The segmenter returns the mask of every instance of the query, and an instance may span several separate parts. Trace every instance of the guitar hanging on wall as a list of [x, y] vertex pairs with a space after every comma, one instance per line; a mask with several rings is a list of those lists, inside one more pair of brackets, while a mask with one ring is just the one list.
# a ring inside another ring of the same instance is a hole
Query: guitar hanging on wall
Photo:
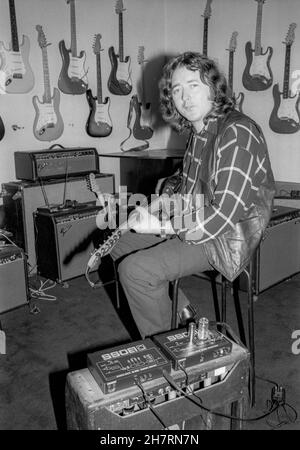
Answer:
[[133, 130], [134, 136], [138, 139], [150, 139], [153, 134], [153, 130], [150, 126], [151, 122], [151, 103], [147, 102], [145, 93], [144, 68], [144, 64], [146, 61], [144, 57], [145, 46], [139, 46], [137, 60], [141, 67], [141, 90], [142, 98], [139, 104], [138, 99], [134, 100], [136, 113], [136, 118]]
[[14, 0], [9, 0], [9, 5], [11, 29], [11, 41], [7, 50], [2, 42], [0, 42], [0, 56], [1, 60], [0, 71], [0, 92], [12, 94], [20, 94], [30, 92], [34, 85], [34, 75], [29, 62], [30, 42], [27, 36], [23, 35], [21, 44], [19, 44]]
[[60, 91], [55, 87], [53, 91], [53, 96], [51, 96], [50, 76], [49, 71], [47, 48], [48, 44], [41, 25], [37, 25], [36, 29], [38, 33], [38, 42], [42, 52], [42, 56], [44, 80], [44, 92], [42, 101], [40, 101], [36, 95], [33, 98], [33, 104], [36, 112], [33, 128], [34, 135], [38, 140], [45, 141], [51, 141], [57, 139], [62, 135], [64, 127], [63, 121], [59, 110], [60, 98]]
[[256, 30], [255, 35], [255, 44], [254, 49], [252, 49], [250, 40], [245, 44], [246, 61], [247, 59], [246, 66], [243, 73], [242, 80], [244, 86], [247, 90], [254, 91], [262, 91], [267, 89], [273, 84], [273, 76], [270, 65], [270, 61], [273, 51], [272, 47], [268, 47], [264, 54], [262, 50], [261, 40], [262, 18], [263, 5], [266, 0], [254, 0], [258, 3], [257, 8]]
[[234, 93], [233, 86], [233, 79], [234, 57], [234, 53], [236, 49], [237, 43], [237, 38], [238, 32], [234, 31], [232, 34], [230, 41], [228, 50], [229, 52], [229, 59], [228, 80], [228, 85], [230, 92], [231, 95], [235, 98], [236, 104], [235, 108], [241, 112], [242, 112], [242, 106], [244, 99], [244, 93], [240, 92], [237, 97]]
[[88, 85], [87, 72], [85, 68], [86, 54], [83, 50], [78, 54], [77, 48], [76, 25], [75, 0], [66, 0], [70, 7], [71, 38], [70, 49], [67, 49], [64, 40], [59, 42], [59, 49], [62, 59], [62, 67], [58, 81], [58, 87], [62, 92], [66, 94], [79, 95], [85, 93]]
[[115, 11], [118, 16], [119, 20], [119, 52], [118, 56], [115, 52], [114, 47], [109, 47], [109, 56], [112, 68], [108, 81], [108, 88], [111, 93], [117, 95], [127, 95], [131, 92], [132, 88], [131, 72], [130, 63], [131, 61], [129, 56], [124, 57], [124, 49], [123, 26], [123, 11], [125, 11], [122, 0], [117, 0]]
[[206, 6], [203, 14], [202, 17], [204, 17], [203, 39], [203, 47], [202, 54], [206, 56], [207, 56], [208, 44], [208, 20], [210, 19], [211, 15], [211, 6], [212, 0], [207, 0]]
[[140, 105], [137, 96], [133, 95], [131, 98], [129, 106], [129, 111], [127, 121], [127, 127], [129, 131], [129, 136], [125, 140], [121, 142], [120, 146], [121, 150], [125, 152], [131, 150], [138, 151], [148, 149], [149, 145], [148, 141], [142, 139], [136, 138], [136, 131], [139, 126], [140, 114]]
[[273, 86], [273, 92], [274, 106], [269, 121], [269, 125], [272, 130], [277, 133], [288, 134], [297, 132], [300, 127], [300, 117], [299, 106], [300, 96], [299, 92], [292, 96], [289, 88], [290, 70], [290, 61], [291, 47], [294, 41], [294, 31], [296, 27], [296, 23], [292, 23], [289, 27], [284, 44], [286, 45], [284, 70], [283, 87], [283, 91], [280, 92], [278, 83]]
[[102, 86], [101, 67], [101, 59], [100, 52], [104, 50], [101, 47], [101, 34], [96, 34], [93, 46], [93, 50], [96, 57], [97, 79], [97, 97], [93, 97], [91, 89], [88, 89], [86, 93], [88, 104], [89, 104], [90, 112], [87, 122], [86, 127], [87, 134], [93, 137], [105, 137], [110, 135], [112, 131], [112, 123], [109, 111], [110, 103], [110, 98], [106, 97], [103, 102]]

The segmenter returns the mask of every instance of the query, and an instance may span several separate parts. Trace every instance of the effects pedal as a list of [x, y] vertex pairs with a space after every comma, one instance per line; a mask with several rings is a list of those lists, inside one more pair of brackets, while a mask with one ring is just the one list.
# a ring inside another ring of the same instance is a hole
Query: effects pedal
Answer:
[[162, 370], [171, 371], [171, 363], [164, 355], [158, 347], [150, 339], [146, 339], [100, 351], [87, 355], [88, 368], [104, 394], [109, 394], [113, 392], [128, 388], [137, 384], [136, 381], [142, 383], [154, 380], [162, 376]]
[[232, 350], [232, 342], [221, 333], [215, 330], [208, 329], [209, 320], [205, 318], [200, 318], [198, 324], [191, 322], [187, 331], [173, 330], [152, 337], [154, 341], [172, 363], [172, 367], [176, 370], [182, 368], [186, 368], [230, 354]]

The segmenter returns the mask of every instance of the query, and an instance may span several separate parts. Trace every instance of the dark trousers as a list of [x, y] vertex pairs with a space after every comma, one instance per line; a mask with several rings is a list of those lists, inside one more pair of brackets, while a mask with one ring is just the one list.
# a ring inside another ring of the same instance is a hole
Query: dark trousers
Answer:
[[[171, 301], [169, 295], [169, 282], [185, 276], [211, 269], [202, 244], [194, 245], [183, 242], [176, 236], [165, 239], [149, 234], [139, 234], [130, 231], [123, 235], [111, 253], [112, 258], [116, 260], [127, 255], [120, 263], [118, 268], [120, 281], [128, 301], [134, 319], [142, 337], [148, 336], [169, 330], [171, 325]], [[178, 311], [189, 304], [189, 300], [179, 288]]]

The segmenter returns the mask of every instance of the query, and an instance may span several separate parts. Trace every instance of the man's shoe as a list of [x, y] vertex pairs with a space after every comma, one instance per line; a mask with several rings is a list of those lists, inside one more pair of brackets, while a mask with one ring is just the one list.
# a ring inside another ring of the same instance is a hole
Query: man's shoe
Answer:
[[184, 326], [191, 322], [195, 322], [196, 320], [197, 312], [195, 308], [190, 304], [189, 304], [178, 313], [180, 325]]

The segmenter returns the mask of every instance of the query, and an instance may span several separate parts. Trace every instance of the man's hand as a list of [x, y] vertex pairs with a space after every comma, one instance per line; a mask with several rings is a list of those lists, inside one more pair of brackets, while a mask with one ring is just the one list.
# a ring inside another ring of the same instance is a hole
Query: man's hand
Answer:
[[[162, 231], [162, 225], [159, 219], [154, 215], [149, 213], [147, 209], [139, 206], [131, 213], [128, 220], [128, 224], [130, 228], [134, 230], [138, 233], [149, 234], [153, 234], [160, 235]], [[175, 234], [170, 221], [166, 220], [164, 223], [164, 230], [166, 234]]]

